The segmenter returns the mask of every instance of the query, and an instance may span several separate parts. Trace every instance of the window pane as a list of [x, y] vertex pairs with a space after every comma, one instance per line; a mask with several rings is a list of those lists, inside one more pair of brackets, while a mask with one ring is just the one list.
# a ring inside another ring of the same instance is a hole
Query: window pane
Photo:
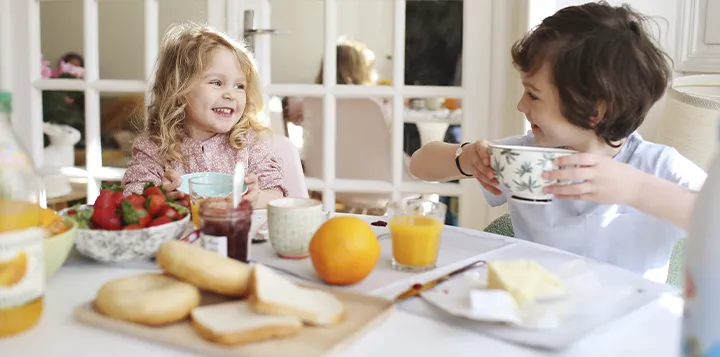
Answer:
[[56, 77], [63, 72], [60, 67], [60, 63], [64, 57], [69, 62], [84, 68], [83, 53], [84, 49], [83, 30], [83, 2], [79, 0], [69, 0], [71, 1], [45, 2], [40, 2], [41, 40], [41, 52], [46, 61], [43, 74], [44, 78]]
[[100, 79], [145, 80], [144, 59], [144, 36], [145, 32], [144, 19], [144, 2], [139, 0], [130, 0], [128, 1], [98, 1], [98, 22], [99, 30], [98, 37], [99, 43]]

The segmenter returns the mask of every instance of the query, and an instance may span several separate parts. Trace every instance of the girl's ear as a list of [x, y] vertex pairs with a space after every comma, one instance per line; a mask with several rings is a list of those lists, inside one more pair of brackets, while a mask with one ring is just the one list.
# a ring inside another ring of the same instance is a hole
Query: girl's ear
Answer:
[[590, 120], [593, 126], [595, 126], [599, 123], [601, 122], [605, 115], [607, 106], [605, 102], [598, 102], [596, 105], [595, 111], [593, 113], [590, 118]]

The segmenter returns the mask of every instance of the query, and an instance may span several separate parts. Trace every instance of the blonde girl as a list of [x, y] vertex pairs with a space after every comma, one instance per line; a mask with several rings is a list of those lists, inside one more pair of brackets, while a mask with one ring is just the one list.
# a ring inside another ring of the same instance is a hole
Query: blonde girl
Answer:
[[288, 195], [283, 180], [280, 158], [271, 150], [266, 138], [267, 128], [259, 122], [257, 115], [263, 105], [255, 61], [247, 48], [231, 39], [226, 35], [203, 25], [187, 23], [173, 26], [166, 34], [162, 42], [151, 90], [151, 99], [142, 125], [144, 133], [135, 140], [131, 160], [123, 179], [126, 194], [141, 192], [145, 183], [161, 184], [168, 191], [175, 191], [182, 182], [180, 175], [197, 172], [219, 172], [231, 174], [237, 162], [244, 162], [247, 169], [246, 183], [250, 186], [246, 197], [256, 208], [263, 207], [270, 200]]

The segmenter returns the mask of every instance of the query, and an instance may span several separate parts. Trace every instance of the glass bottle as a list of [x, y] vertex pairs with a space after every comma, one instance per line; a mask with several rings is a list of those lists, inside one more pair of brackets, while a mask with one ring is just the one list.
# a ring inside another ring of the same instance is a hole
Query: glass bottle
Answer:
[[10, 119], [12, 96], [10, 92], [0, 92], [0, 337], [13, 335], [32, 328], [39, 320], [43, 311], [43, 299], [45, 287], [44, 248], [43, 241], [46, 234], [41, 224], [41, 207], [44, 194], [41, 178], [37, 172], [31, 159], [21, 147], [13, 129]]
[[249, 264], [250, 258], [251, 240], [249, 236], [249, 231], [251, 226], [253, 209], [250, 201], [242, 201], [239, 206], [233, 208], [231, 200], [227, 198], [209, 198], [202, 201], [199, 208], [201, 240], [205, 249], [213, 251], [219, 254]]

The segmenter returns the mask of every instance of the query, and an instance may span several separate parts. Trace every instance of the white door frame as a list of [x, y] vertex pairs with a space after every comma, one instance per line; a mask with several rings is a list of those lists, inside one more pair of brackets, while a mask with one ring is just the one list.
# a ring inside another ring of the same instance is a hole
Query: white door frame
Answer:
[[[265, 94], [269, 96], [308, 96], [323, 97], [324, 132], [323, 179], [306, 178], [308, 188], [323, 191], [324, 209], [334, 210], [335, 191], [350, 190], [357, 192], [388, 192], [396, 199], [403, 193], [439, 193], [460, 197], [460, 226], [482, 229], [493, 217], [502, 212], [490, 210], [481, 193], [479, 184], [474, 180], [462, 180], [460, 184], [402, 183], [403, 125], [402, 120], [394, 120], [392, 125], [392, 182], [386, 185], [374, 183], [374, 187], [368, 187], [369, 181], [335, 179], [335, 163], [336, 97], [392, 96], [393, 100], [393, 113], [403, 113], [405, 96], [433, 96], [463, 98], [463, 141], [469, 141], [485, 138], [495, 138], [522, 133], [522, 122], [514, 108], [519, 81], [514, 76], [509, 60], [509, 37], [518, 37], [526, 31], [528, 1], [524, 0], [484, 0], [464, 1], [463, 58], [462, 87], [404, 86], [405, 0], [394, 0], [394, 20], [393, 87], [344, 86], [335, 84], [337, 24], [337, 0], [324, 0], [324, 85], [302, 84], [271, 84], [270, 36], [260, 36], [256, 38], [257, 57]], [[258, 27], [282, 29], [282, 24], [270, 24], [270, 0], [235, 0], [238, 12], [235, 16], [242, 29], [243, 10], [250, 9], [256, 10]]]

